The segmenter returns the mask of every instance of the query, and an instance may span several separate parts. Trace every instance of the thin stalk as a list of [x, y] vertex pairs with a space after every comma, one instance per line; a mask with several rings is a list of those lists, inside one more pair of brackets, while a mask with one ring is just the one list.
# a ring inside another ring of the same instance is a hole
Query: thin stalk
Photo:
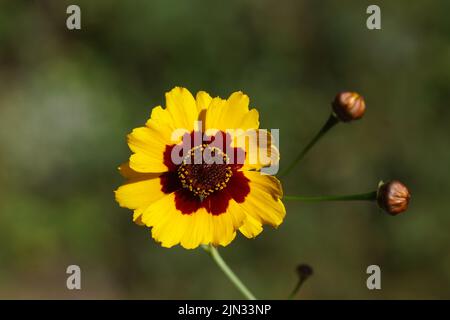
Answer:
[[303, 281], [302, 279], [298, 281], [295, 287], [291, 293], [288, 298], [290, 300], [294, 299], [296, 295], [300, 289], [303, 283], [304, 283], [304, 279]]
[[328, 196], [284, 196], [283, 199], [288, 200], [293, 200], [307, 202], [311, 202], [334, 201], [372, 201], [376, 200], [377, 196], [377, 191], [374, 191], [366, 193], [348, 195]]
[[248, 300], [256, 300], [256, 298], [233, 271], [229, 267], [220, 255], [217, 249], [214, 246], [211, 245], [207, 246], [203, 246], [204, 250], [207, 251], [218, 266], [235, 286]]
[[320, 130], [309, 143], [307, 146], [302, 149], [302, 150], [288, 167], [280, 173], [279, 177], [282, 177], [288, 174], [304, 157], [308, 152], [324, 135], [327, 132], [338, 123], [339, 123], [339, 120], [333, 115], [335, 114], [330, 114], [330, 115], [327, 121]]

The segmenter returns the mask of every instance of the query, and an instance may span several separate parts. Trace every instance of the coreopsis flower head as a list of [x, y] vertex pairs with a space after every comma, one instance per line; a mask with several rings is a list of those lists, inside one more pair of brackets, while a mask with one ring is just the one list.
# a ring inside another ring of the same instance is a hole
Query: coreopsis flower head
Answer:
[[365, 102], [362, 96], [355, 92], [341, 92], [335, 96], [335, 100], [332, 102], [332, 107], [335, 114], [338, 119], [343, 122], [348, 122], [362, 118], [365, 112], [366, 107]]
[[377, 202], [380, 208], [381, 208], [391, 215], [396, 215], [407, 210], [411, 195], [407, 187], [402, 183], [396, 180], [385, 183], [380, 183], [377, 193]]
[[[278, 178], [263, 173], [265, 168], [277, 165], [279, 158], [278, 150], [272, 142], [272, 136], [266, 131], [259, 129], [259, 115], [256, 109], [249, 109], [249, 97], [241, 92], [235, 92], [226, 99], [212, 98], [207, 92], [199, 91], [195, 97], [185, 88], [176, 87], [166, 94], [166, 109], [159, 106], [154, 108], [145, 126], [134, 129], [128, 136], [128, 144], [132, 152], [129, 161], [119, 167], [120, 173], [129, 180], [115, 191], [115, 196], [120, 206], [134, 210], [133, 219], [136, 223], [150, 227], [153, 238], [166, 248], [179, 244], [188, 249], [210, 244], [226, 246], [234, 239], [238, 230], [246, 237], [253, 238], [260, 234], [264, 223], [278, 227], [284, 219], [285, 209], [282, 201], [282, 188]], [[260, 157], [264, 152], [268, 157]]]

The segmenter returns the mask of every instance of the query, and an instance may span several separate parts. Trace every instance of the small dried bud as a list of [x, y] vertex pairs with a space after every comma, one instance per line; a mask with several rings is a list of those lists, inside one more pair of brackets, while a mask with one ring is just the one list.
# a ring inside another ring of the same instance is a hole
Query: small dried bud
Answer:
[[411, 197], [409, 191], [405, 185], [398, 181], [395, 180], [387, 183], [381, 183], [378, 189], [377, 196], [377, 202], [380, 208], [381, 208], [391, 215], [396, 215], [406, 210], [407, 210], [410, 198]]
[[355, 92], [342, 92], [337, 94], [332, 104], [333, 111], [338, 119], [343, 122], [348, 122], [362, 118], [365, 112], [365, 102], [362, 96]]
[[297, 266], [296, 270], [300, 280], [303, 281], [313, 275], [313, 271], [312, 267], [306, 264], [301, 264]]

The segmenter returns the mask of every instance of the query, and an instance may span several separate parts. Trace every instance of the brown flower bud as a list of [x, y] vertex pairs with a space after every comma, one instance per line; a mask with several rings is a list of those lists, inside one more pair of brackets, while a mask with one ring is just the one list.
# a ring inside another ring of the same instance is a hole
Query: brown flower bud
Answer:
[[380, 208], [381, 208], [391, 215], [396, 215], [406, 210], [407, 210], [410, 198], [411, 197], [409, 191], [405, 185], [398, 181], [395, 180], [390, 182], [380, 184], [378, 189], [377, 196], [377, 202]]
[[301, 264], [297, 266], [296, 270], [299, 277], [300, 281], [303, 281], [313, 275], [313, 271], [312, 267], [306, 264]]
[[365, 112], [365, 102], [362, 96], [355, 92], [342, 92], [337, 94], [332, 104], [333, 111], [338, 119], [343, 122], [348, 122], [362, 118]]

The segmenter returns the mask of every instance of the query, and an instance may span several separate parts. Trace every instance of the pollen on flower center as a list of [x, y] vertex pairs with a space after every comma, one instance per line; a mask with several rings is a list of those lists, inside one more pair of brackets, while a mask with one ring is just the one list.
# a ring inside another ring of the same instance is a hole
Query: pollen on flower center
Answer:
[[224, 189], [232, 175], [232, 170], [229, 164], [229, 160], [226, 154], [218, 148], [203, 144], [203, 145], [192, 148], [187, 156], [186, 155], [182, 163], [177, 170], [178, 176], [183, 187], [190, 190], [192, 192], [202, 200], [216, 191]]

